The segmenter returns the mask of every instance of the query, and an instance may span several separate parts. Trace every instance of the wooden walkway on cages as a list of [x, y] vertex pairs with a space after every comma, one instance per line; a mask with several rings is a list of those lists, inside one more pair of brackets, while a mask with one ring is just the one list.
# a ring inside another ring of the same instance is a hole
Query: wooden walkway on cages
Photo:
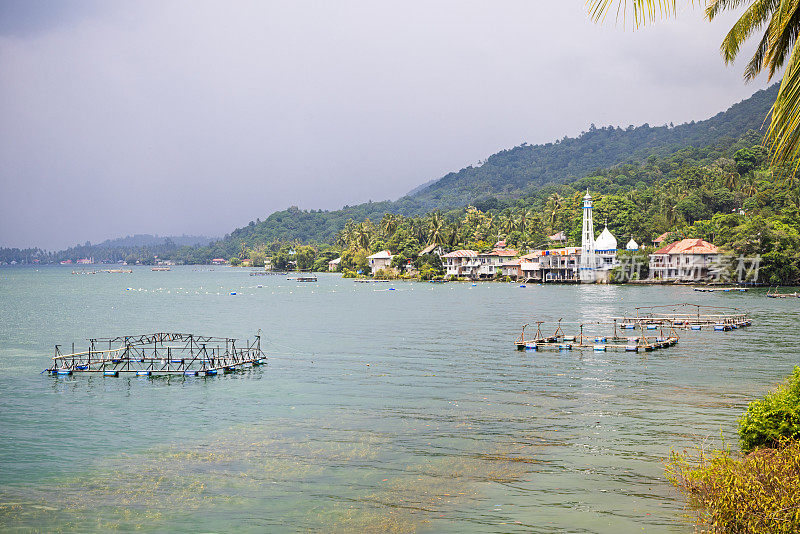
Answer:
[[640, 328], [640, 335], [623, 336], [616, 328], [616, 323], [590, 323], [594, 325], [614, 325], [613, 335], [608, 336], [596, 335], [585, 335], [584, 328], [588, 324], [580, 324], [578, 335], [566, 335], [562, 328], [562, 321], [559, 320], [554, 331], [551, 335], [543, 335], [542, 330], [543, 321], [536, 321], [537, 329], [536, 334], [530, 338], [526, 337], [525, 329], [530, 325], [526, 323], [522, 328], [522, 333], [515, 339], [515, 345], [518, 351], [529, 350], [536, 351], [548, 349], [563, 350], [590, 350], [598, 352], [613, 351], [640, 352], [647, 352], [676, 345], [680, 338], [672, 325], [662, 325], [658, 330], [658, 335], [647, 335], [643, 324]]
[[749, 326], [753, 324], [747, 313], [732, 307], [707, 306], [688, 303], [678, 304], [635, 307], [635, 315], [611, 318], [623, 329], [635, 330], [641, 327], [653, 330], [665, 325], [669, 325], [674, 328], [700, 330], [704, 327], [710, 327], [717, 331], [728, 331]]
[[76, 353], [74, 343], [70, 354], [62, 354], [60, 345], [56, 345], [51, 367], [45, 370], [53, 375], [71, 375], [75, 373], [92, 373], [116, 377], [127, 374], [146, 377], [160, 375], [207, 376], [230, 372], [267, 363], [261, 347], [260, 330], [252, 342], [246, 340], [243, 345], [237, 345], [237, 339], [181, 333], [162, 333], [89, 339], [89, 350]]

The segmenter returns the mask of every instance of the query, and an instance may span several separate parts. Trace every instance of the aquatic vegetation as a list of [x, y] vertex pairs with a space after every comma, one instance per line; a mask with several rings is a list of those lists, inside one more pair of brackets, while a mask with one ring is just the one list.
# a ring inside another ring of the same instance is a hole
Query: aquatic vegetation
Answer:
[[710, 533], [792, 533], [800, 531], [800, 440], [782, 442], [776, 449], [761, 448], [740, 458], [726, 449], [707, 452], [700, 450], [696, 457], [687, 452], [671, 454], [667, 470], [669, 480], [685, 494], [696, 510], [695, 518], [699, 526], [707, 526]]
[[[515, 482], [524, 477], [536, 459], [529, 456], [532, 447], [524, 444], [489, 444], [481, 441], [470, 450], [454, 448], [450, 454], [433, 455], [421, 463], [406, 463], [397, 438], [372, 432], [326, 429], [320, 420], [314, 425], [323, 430], [312, 439], [300, 429], [289, 433], [254, 426], [229, 428], [191, 446], [163, 445], [102, 460], [90, 472], [40, 485], [23, 496], [0, 495], [0, 525], [15, 527], [49, 524], [62, 531], [153, 529], [167, 528], [176, 517], [197, 512], [206, 517], [229, 517], [232, 510], [264, 522], [263, 503], [267, 500], [287, 500], [279, 523], [306, 530], [412, 533], [437, 518], [456, 513], [481, 495], [482, 484]], [[290, 498], [299, 491], [313, 491], [323, 498], [300, 506]]]

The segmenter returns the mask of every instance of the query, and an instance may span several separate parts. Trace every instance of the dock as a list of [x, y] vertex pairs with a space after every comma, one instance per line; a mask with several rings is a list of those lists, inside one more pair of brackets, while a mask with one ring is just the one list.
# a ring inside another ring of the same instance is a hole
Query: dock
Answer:
[[83, 373], [112, 377], [118, 377], [126, 374], [141, 377], [172, 375], [195, 376], [212, 376], [236, 371], [265, 364], [267, 360], [261, 348], [260, 331], [252, 342], [248, 340], [238, 346], [236, 339], [181, 333], [161, 333], [89, 339], [89, 347], [87, 351], [76, 352], [73, 344], [71, 353], [63, 354], [60, 345], [56, 345], [51, 367], [44, 370], [55, 377]]

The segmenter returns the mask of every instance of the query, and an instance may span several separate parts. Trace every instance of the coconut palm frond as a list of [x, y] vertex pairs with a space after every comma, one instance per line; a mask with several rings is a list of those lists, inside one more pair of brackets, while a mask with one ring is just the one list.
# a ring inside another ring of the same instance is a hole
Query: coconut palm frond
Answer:
[[[625, 24], [630, 17], [635, 29], [658, 19], [673, 17], [677, 10], [677, 0], [587, 0], [587, 6], [590, 17], [594, 22], [602, 22], [611, 11], [615, 12], [617, 22], [621, 21]], [[697, 0], [685, 0], [692, 5]]]
[[[758, 0], [748, 7], [731, 29], [724, 39], [720, 48], [724, 59], [726, 63], [731, 63], [737, 56], [741, 46], [750, 36], [767, 22], [780, 0]], [[722, 10], [736, 7], [743, 2], [739, 0], [732, 1], [716, 0], [707, 6], [706, 15], [709, 20], [713, 20]], [[764, 55], [769, 47], [768, 31], [758, 46], [754, 60], [758, 56], [758, 73], [762, 64]]]
[[776, 101], [772, 108], [772, 118], [768, 129], [767, 136], [774, 163], [796, 160], [795, 171], [800, 160], [800, 108], [800, 41], [795, 40], [791, 55], [781, 83]]

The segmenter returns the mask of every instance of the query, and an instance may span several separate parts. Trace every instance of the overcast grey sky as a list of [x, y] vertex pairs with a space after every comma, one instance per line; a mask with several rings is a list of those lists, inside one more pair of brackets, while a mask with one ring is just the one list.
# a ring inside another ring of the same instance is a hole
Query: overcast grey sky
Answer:
[[503, 148], [579, 134], [589, 126], [676, 123], [707, 118], [767, 85], [765, 78], [745, 86], [740, 65], [725, 67], [717, 48], [733, 18], [707, 23], [699, 9], [684, 9], [676, 19], [634, 32], [608, 22], [600, 27], [588, 21], [584, 0], [452, 1], [157, 1], [147, 2], [0, 0], [0, 246], [38, 246], [50, 249], [134, 233], [220, 235], [286, 206], [332, 209], [369, 200], [395, 199], [421, 183], [474, 163]]

